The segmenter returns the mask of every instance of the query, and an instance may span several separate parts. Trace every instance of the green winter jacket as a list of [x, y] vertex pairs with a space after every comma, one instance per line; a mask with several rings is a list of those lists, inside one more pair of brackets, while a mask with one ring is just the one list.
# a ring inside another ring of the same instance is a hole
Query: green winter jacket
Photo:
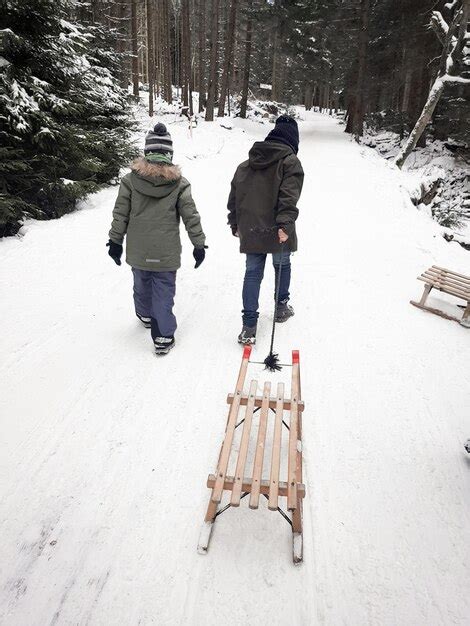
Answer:
[[262, 141], [254, 144], [249, 153], [249, 159], [238, 166], [233, 179], [228, 204], [228, 222], [231, 227], [238, 230], [240, 241], [240, 253], [279, 253], [280, 247], [277, 231], [281, 226], [288, 235], [287, 245], [291, 252], [297, 251], [297, 238], [295, 224], [299, 212], [297, 206], [303, 184], [304, 174], [300, 161], [291, 148], [283, 143], [271, 141]]
[[179, 229], [180, 218], [182, 219], [193, 246], [197, 248], [204, 247], [205, 239], [199, 215], [192, 197], [189, 181], [182, 177], [179, 166], [150, 163], [143, 158], [138, 158], [131, 167], [132, 171], [122, 178], [118, 195], [113, 212], [113, 219], [108, 238], [121, 245], [126, 234], [126, 262], [134, 268], [153, 271], [176, 271], [181, 265], [181, 245]]

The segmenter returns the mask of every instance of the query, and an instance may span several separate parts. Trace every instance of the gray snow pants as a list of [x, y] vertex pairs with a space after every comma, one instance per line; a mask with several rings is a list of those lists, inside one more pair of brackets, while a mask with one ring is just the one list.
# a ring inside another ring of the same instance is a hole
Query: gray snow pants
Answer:
[[132, 268], [134, 279], [134, 286], [133, 290], [134, 298], [135, 310], [137, 314], [143, 317], [150, 317], [152, 321], [151, 332], [153, 340], [157, 337], [172, 337], [177, 327], [176, 319], [173, 313], [174, 298], [176, 289], [176, 271], [170, 271], [160, 272], [143, 270]]

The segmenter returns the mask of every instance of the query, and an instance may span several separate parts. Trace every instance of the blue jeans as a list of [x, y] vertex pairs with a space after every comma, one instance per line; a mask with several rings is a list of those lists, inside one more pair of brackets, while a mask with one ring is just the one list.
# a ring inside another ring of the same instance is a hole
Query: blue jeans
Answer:
[[134, 301], [136, 314], [145, 317], [151, 317], [151, 333], [154, 340], [157, 336], [170, 337], [174, 335], [177, 326], [176, 319], [173, 313], [173, 309], [176, 286], [176, 271], [160, 272], [143, 270], [132, 268], [134, 279]]
[[[243, 288], [243, 324], [249, 327], [256, 326], [259, 315], [258, 311], [260, 287], [263, 278], [267, 254], [246, 254], [246, 269]], [[290, 252], [284, 252], [282, 259], [282, 265], [280, 285], [278, 302], [287, 302], [289, 299], [289, 291], [291, 276]], [[273, 264], [275, 271], [275, 285], [277, 285], [281, 256], [280, 252], [272, 255]]]

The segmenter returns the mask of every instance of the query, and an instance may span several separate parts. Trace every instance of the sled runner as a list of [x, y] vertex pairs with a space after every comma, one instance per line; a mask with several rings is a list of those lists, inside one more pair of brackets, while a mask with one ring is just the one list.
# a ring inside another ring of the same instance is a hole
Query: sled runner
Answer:
[[[258, 509], [261, 495], [267, 499], [269, 510], [279, 512], [292, 527], [293, 563], [302, 562], [303, 555], [302, 499], [305, 495], [305, 487], [302, 481], [302, 414], [304, 407], [301, 396], [299, 351], [292, 351], [292, 364], [291, 397], [285, 398], [284, 384], [278, 382], [276, 396], [272, 395], [271, 382], [265, 382], [262, 396], [257, 394], [258, 381], [252, 380], [247, 394], [243, 391], [252, 347], [246, 345], [234, 395], [230, 393], [226, 401], [230, 406], [224, 439], [221, 447], [216, 474], [210, 474], [206, 485], [212, 490], [198, 545], [198, 553], [207, 552], [213, 526], [218, 516], [231, 507], [238, 507], [242, 498], [249, 496], [249, 508]], [[235, 432], [242, 425], [242, 432], [233, 475], [228, 474]], [[247, 460], [250, 442], [256, 443], [252, 469], [248, 475]], [[290, 517], [279, 505], [279, 498], [287, 498], [287, 510], [292, 513]], [[224, 491], [229, 492], [230, 499], [228, 504], [219, 509]], [[287, 480], [280, 480], [280, 472], [283, 460], [287, 467]], [[268, 432], [272, 442], [272, 449], [269, 455], [265, 453]], [[259, 428], [252, 428], [254, 414], [259, 411]], [[287, 432], [288, 444], [282, 448], [282, 431]], [[269, 470], [269, 479], [263, 479], [263, 465]]]
[[[424, 272], [418, 279], [426, 283], [424, 289], [420, 302], [411, 301], [411, 304], [424, 310], [431, 312], [447, 319], [453, 320], [458, 322], [465, 327], [470, 327], [470, 277], [433, 265], [433, 266]], [[426, 301], [432, 289], [436, 289], [442, 292], [464, 300], [466, 303], [463, 314], [461, 318], [451, 315], [439, 309], [433, 308], [426, 305]]]

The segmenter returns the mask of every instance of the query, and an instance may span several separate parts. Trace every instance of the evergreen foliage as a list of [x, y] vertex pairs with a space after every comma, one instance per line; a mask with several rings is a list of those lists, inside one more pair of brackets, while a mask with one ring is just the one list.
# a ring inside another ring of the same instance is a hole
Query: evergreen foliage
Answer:
[[119, 58], [110, 46], [109, 35], [102, 26], [82, 26], [70, 20], [74, 5], [68, 0], [35, 0], [31, 3], [20, 0], [0, 0], [0, 237], [16, 233], [25, 217], [47, 219], [59, 217], [73, 210], [78, 200], [118, 175], [120, 167], [130, 159], [133, 153], [130, 137], [129, 106], [126, 92], [119, 87]]

